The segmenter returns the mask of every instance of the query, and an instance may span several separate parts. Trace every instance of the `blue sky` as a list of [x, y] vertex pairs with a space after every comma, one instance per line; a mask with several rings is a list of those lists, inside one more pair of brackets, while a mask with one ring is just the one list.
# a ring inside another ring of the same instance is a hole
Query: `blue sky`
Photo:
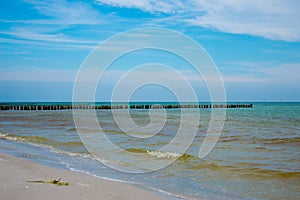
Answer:
[[[0, 101], [70, 101], [72, 96], [72, 89], [75, 76], [78, 69], [91, 50], [102, 41], [120, 32], [136, 28], [151, 27], [159, 27], [172, 29], [183, 33], [192, 38], [205, 48], [218, 67], [223, 77], [228, 101], [300, 101], [300, 28], [298, 20], [300, 16], [300, 0], [275, 0], [265, 1], [255, 0], [251, 1], [235, 0], [226, 1], [218, 0], [207, 1], [201, 0], [184, 1], [180, 0], [168, 0], [164, 1], [154, 0], [86, 0], [82, 1], [70, 0], [51, 0], [47, 1], [31, 0], [13, 0], [11, 1], [2, 1], [0, 9], [0, 88], [1, 92]], [[172, 100], [171, 96], [161, 88], [149, 87], [135, 94], [138, 100], [147, 100], [153, 98], [157, 100]], [[99, 88], [105, 88], [96, 95], [98, 101], [109, 100], [112, 82], [108, 76]], [[205, 101], [209, 100], [205, 87], [199, 82], [193, 82], [199, 100]], [[157, 56], [155, 52], [147, 51], [142, 61], [151, 62], [149, 58]], [[128, 61], [113, 68], [117, 73], [127, 69], [124, 65], [131, 65]], [[178, 62], [169, 63], [179, 70]], [[161, 55], [161, 61], [170, 58]]]

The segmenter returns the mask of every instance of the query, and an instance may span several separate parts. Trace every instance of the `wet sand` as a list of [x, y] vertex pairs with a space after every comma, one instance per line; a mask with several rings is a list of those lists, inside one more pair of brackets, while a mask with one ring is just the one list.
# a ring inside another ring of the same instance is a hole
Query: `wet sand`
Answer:
[[[24, 200], [28, 199], [33, 200], [57, 200], [62, 199], [66, 200], [70, 199], [78, 199], [93, 200], [97, 199], [102, 200], [130, 200], [139, 199], [148, 200], [161, 199], [163, 198], [154, 193], [137, 188], [127, 184], [96, 178], [92, 176], [70, 171], [47, 167], [19, 158], [13, 157], [9, 155], [0, 153], [0, 189], [1, 199], [6, 200]], [[26, 181], [39, 180], [48, 181], [61, 178], [61, 182], [68, 182], [69, 186], [59, 186], [47, 183], [32, 183]]]

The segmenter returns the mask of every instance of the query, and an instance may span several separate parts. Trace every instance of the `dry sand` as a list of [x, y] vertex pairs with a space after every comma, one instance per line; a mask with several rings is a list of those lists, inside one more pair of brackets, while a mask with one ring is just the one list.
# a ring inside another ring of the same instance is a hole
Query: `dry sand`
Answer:
[[[122, 200], [130, 200], [139, 199], [148, 200], [163, 199], [159, 195], [122, 183], [100, 179], [87, 175], [70, 171], [52, 168], [41, 165], [5, 154], [0, 153], [0, 199], [3, 200], [48, 200], [90, 200], [88, 199], [97, 200], [113, 200], [117, 199]], [[29, 183], [28, 180], [41, 180], [48, 181], [59, 178], [63, 179], [61, 181], [69, 182], [69, 186], [60, 186], [46, 183]]]

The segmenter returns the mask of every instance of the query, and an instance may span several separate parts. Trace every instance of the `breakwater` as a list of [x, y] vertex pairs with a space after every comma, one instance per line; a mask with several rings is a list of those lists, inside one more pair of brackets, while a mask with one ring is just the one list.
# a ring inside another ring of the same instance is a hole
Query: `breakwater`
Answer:
[[17, 104], [18, 103], [8, 104], [9, 103], [1, 104], [0, 102], [0, 110], [26, 110], [30, 111], [39, 110], [56, 110], [79, 109], [94, 109], [98, 110], [103, 109], [175, 109], [188, 108], [200, 109], [223, 108], [251, 108], [254, 106], [251, 104], [197, 104], [193, 103], [189, 104], [169, 103], [145, 103], [123, 104], [99, 104], [101, 105], [87, 103], [75, 104], [70, 103], [68, 104], [65, 103], [61, 104], [56, 103], [38, 104], [31, 103], [25, 104], [27, 103]]

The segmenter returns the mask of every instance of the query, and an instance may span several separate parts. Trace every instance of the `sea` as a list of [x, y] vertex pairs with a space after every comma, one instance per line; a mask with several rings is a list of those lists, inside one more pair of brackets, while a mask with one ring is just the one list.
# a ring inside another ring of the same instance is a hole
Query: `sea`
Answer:
[[[189, 112], [192, 118], [195, 108], [170, 109], [165, 110], [166, 120], [163, 124], [163, 128], [151, 137], [135, 137], [141, 134], [147, 134], [147, 130], [135, 133], [133, 128], [131, 134], [122, 131], [115, 122], [112, 110], [96, 110], [96, 115], [102, 130], [110, 141], [126, 151], [141, 154], [149, 163], [145, 162], [145, 166], [151, 162], [151, 158], [164, 161], [172, 159], [175, 161], [162, 169], [141, 173], [129, 173], [114, 169], [109, 166], [110, 157], [105, 154], [105, 162], [92, 154], [88, 149], [78, 133], [78, 129], [75, 125], [72, 110], [34, 110], [29, 111], [17, 110], [0, 111], [0, 152], [9, 154], [44, 165], [83, 173], [100, 178], [127, 183], [160, 194], [167, 199], [251, 199], [299, 199], [300, 195], [300, 103], [283, 102], [269, 103], [252, 102], [253, 108], [234, 108], [226, 109], [225, 123], [220, 136], [215, 146], [205, 158], [199, 158], [199, 150], [207, 133], [211, 118], [212, 109], [199, 109], [200, 115], [199, 122], [192, 142], [186, 152], [182, 154], [162, 150], [175, 136], [179, 128], [182, 113], [182, 109]], [[132, 120], [141, 127], [146, 127], [152, 120], [149, 115], [149, 109], [130, 109], [130, 115]], [[117, 163], [114, 156], [114, 165], [130, 166], [134, 164], [133, 160], [127, 160]], [[98, 132], [87, 125], [84, 130], [87, 134]], [[84, 120], [89, 121], [88, 117]]]

